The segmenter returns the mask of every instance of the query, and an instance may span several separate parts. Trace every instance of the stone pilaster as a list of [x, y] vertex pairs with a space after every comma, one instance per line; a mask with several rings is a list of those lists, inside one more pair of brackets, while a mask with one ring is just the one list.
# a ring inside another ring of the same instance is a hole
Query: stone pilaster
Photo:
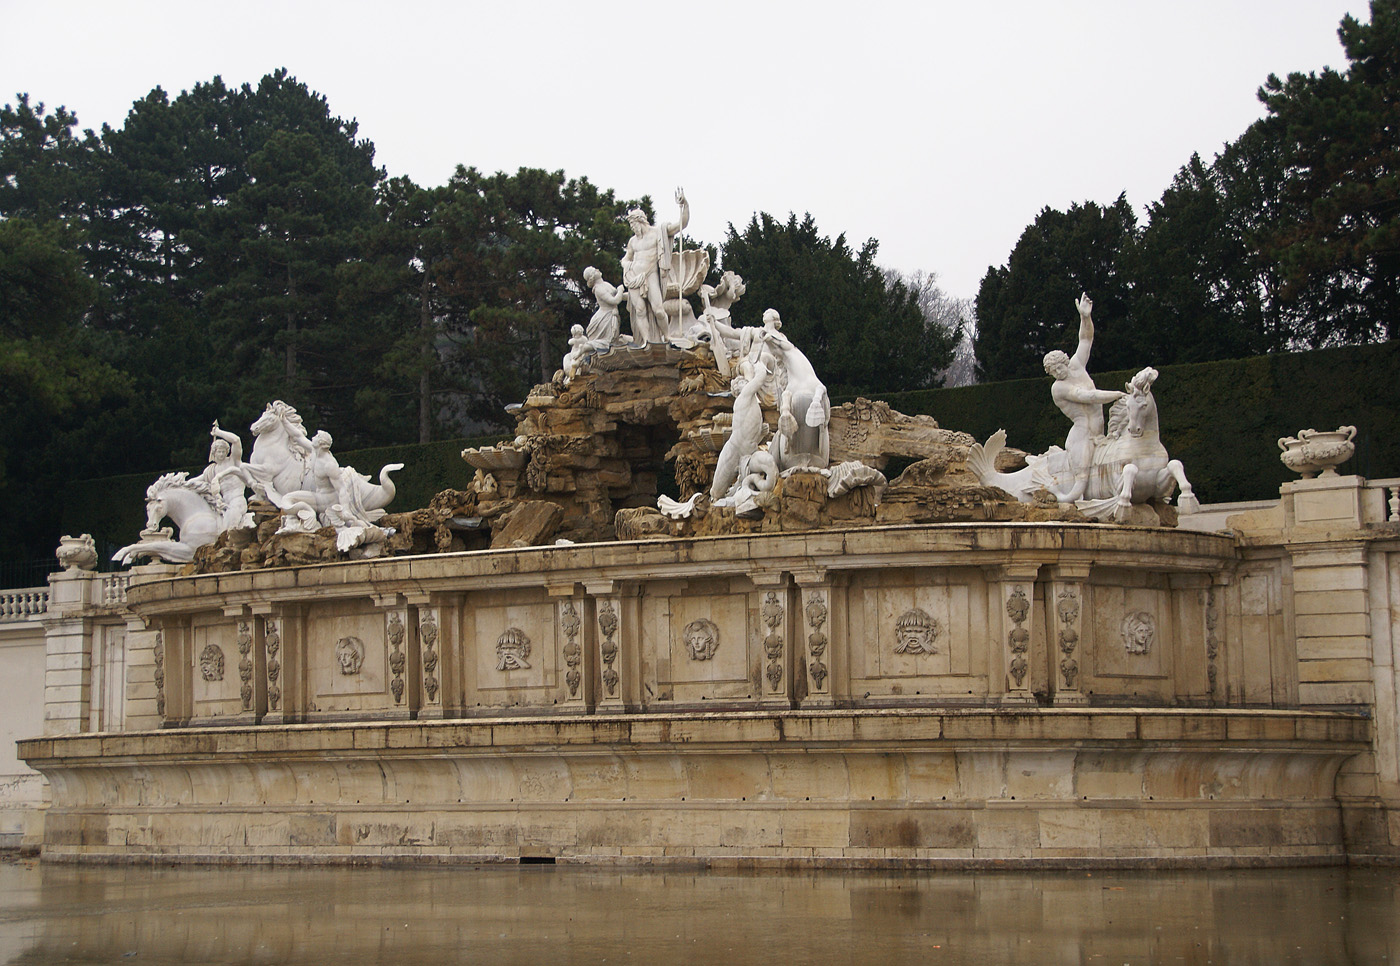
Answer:
[[1054, 683], [1054, 704], [1059, 705], [1081, 705], [1089, 703], [1083, 686], [1085, 650], [1083, 638], [1084, 612], [1087, 605], [1086, 590], [1090, 567], [1089, 563], [1062, 563], [1050, 569], [1050, 579], [1046, 588], [1047, 602], [1046, 622], [1051, 672], [1050, 678]]
[[155, 680], [155, 647], [157, 632], [147, 627], [143, 619], [128, 613], [125, 638], [126, 658], [126, 689], [124, 730], [133, 731], [158, 729], [161, 725], [161, 718], [157, 708], [157, 690]]
[[838, 636], [833, 611], [835, 605], [832, 582], [826, 570], [795, 572], [794, 577], [799, 589], [799, 615], [802, 623], [797, 633], [798, 667], [805, 677], [805, 686], [801, 690], [801, 707], [816, 708], [833, 706], [833, 671], [838, 655], [844, 655], [845, 640], [838, 645], [832, 640]]
[[575, 594], [575, 586], [571, 584], [565, 587], [550, 588], [550, 595], [556, 599], [556, 616], [559, 630], [560, 652], [556, 659], [562, 684], [559, 695], [560, 707], [586, 710], [590, 705], [590, 687], [593, 675], [594, 651], [588, 645], [589, 633], [596, 624], [587, 620], [587, 600]]
[[254, 619], [255, 644], [260, 642], [263, 656], [261, 664], [266, 706], [261, 720], [267, 724], [284, 724], [297, 720], [298, 706], [296, 691], [301, 676], [296, 665], [297, 648], [301, 643], [299, 631], [299, 614], [296, 608], [254, 604], [251, 608]]
[[755, 587], [751, 597], [750, 611], [758, 617], [753, 633], [760, 670], [759, 679], [759, 706], [771, 708], [791, 708], [793, 704], [794, 669], [792, 639], [795, 633], [791, 610], [791, 584], [786, 573], [766, 571], [748, 574]]
[[417, 719], [434, 720], [444, 718], [444, 624], [441, 611], [429, 595], [406, 595], [412, 627], [409, 640], [418, 657], [417, 664], [419, 671], [414, 701]]
[[262, 710], [258, 702], [260, 687], [265, 700], [266, 686], [265, 671], [259, 675], [255, 654], [256, 622], [248, 605], [231, 605], [224, 608], [224, 617], [234, 624], [234, 652], [227, 655], [228, 666], [225, 674], [238, 682], [239, 711], [222, 723], [249, 725], [257, 723]]
[[989, 602], [989, 631], [994, 628], [1001, 643], [1000, 682], [997, 678], [997, 668], [992, 668], [988, 694], [995, 697], [1000, 683], [1000, 702], [1014, 705], [1035, 704], [1034, 687], [1037, 680], [1043, 681], [1046, 661], [1045, 642], [1034, 621], [1035, 580], [1041, 567], [1038, 563], [1004, 565], [986, 568], [986, 573], [991, 594]]
[[598, 711], [621, 711], [627, 706], [625, 696], [632, 683], [623, 677], [631, 665], [624, 657], [625, 642], [629, 642], [628, 634], [635, 634], [635, 621], [624, 621], [624, 600], [619, 586], [615, 581], [587, 582], [584, 587], [592, 599], [594, 619], [597, 633], [597, 694], [596, 707]]

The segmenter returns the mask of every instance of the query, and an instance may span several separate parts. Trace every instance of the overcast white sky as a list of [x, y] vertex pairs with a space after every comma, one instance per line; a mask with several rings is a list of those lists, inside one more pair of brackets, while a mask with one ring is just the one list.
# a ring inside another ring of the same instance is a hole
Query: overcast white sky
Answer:
[[423, 184], [441, 184], [461, 162], [487, 171], [558, 167], [629, 197], [651, 194], [664, 218], [674, 218], [673, 190], [683, 184], [693, 209], [689, 234], [718, 244], [730, 222], [742, 227], [755, 211], [812, 213], [824, 234], [879, 239], [882, 265], [937, 272], [950, 294], [972, 297], [989, 264], [1003, 264], [1020, 233], [1042, 207], [1088, 200], [1108, 203], [1124, 190], [1137, 210], [1156, 200], [1194, 150], [1208, 158], [1263, 113], [1254, 93], [1268, 74], [1346, 67], [1335, 29], [1345, 12], [1369, 20], [1366, 0], [1059, 0], [748, 3], [412, 2], [185, 2], [0, 0], [0, 101], [19, 93], [76, 111], [83, 127], [120, 126], [131, 103], [159, 85], [173, 94], [217, 74], [235, 86], [282, 66], [328, 98], [333, 113], [357, 120], [390, 175], [406, 174]]

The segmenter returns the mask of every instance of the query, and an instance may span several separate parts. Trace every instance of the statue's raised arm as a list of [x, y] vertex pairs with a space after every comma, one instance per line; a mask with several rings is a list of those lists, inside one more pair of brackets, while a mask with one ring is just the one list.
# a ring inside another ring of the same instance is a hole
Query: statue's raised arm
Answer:
[[1072, 358], [1079, 366], [1087, 370], [1088, 363], [1094, 337], [1094, 329], [1092, 319], [1093, 302], [1083, 291], [1076, 304], [1080, 319], [1078, 346]]

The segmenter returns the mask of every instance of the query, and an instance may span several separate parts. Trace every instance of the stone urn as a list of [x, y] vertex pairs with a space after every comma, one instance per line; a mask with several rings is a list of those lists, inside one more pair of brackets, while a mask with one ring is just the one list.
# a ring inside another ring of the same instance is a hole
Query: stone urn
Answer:
[[68, 572], [92, 571], [97, 563], [97, 555], [94, 540], [90, 534], [83, 534], [77, 537], [66, 535], [62, 535], [55, 555]]
[[1335, 467], [1351, 457], [1355, 448], [1353, 440], [1357, 431], [1355, 426], [1343, 426], [1334, 431], [1301, 430], [1296, 437], [1279, 438], [1278, 443], [1281, 453], [1280, 460], [1290, 469], [1301, 474], [1304, 479], [1310, 479], [1319, 473], [1323, 476], [1337, 476]]

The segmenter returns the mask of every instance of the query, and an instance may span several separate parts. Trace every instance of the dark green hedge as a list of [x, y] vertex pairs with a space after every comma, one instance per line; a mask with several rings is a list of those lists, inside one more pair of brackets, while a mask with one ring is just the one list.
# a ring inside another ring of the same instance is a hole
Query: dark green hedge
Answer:
[[[1163, 366], [1154, 387], [1164, 442], [1171, 456], [1180, 459], [1202, 503], [1271, 498], [1285, 480], [1298, 478], [1280, 463], [1277, 438], [1294, 435], [1303, 428], [1334, 429], [1341, 425], [1357, 426], [1356, 454], [1341, 470], [1377, 479], [1400, 476], [1400, 342], [1204, 363]], [[944, 428], [965, 431], [982, 441], [1000, 427], [1007, 431], [1009, 445], [1039, 453], [1053, 444], [1062, 444], [1070, 424], [1049, 399], [1049, 377], [947, 389], [892, 394], [886, 400], [901, 413], [933, 415]], [[1136, 370], [1093, 373], [1099, 388], [1121, 388]]]
[[[335, 455], [345, 465], [352, 465], [376, 479], [383, 464], [402, 462], [406, 467], [392, 475], [398, 491], [389, 508], [392, 512], [425, 507], [433, 495], [447, 488], [465, 489], [475, 472], [459, 457], [463, 447], [490, 445], [502, 437], [494, 436], [357, 450]], [[92, 533], [104, 560], [120, 547], [136, 541], [144, 524], [145, 490], [159, 473], [143, 473], [69, 483], [63, 495], [62, 522], [64, 534]], [[185, 467], [192, 473], [202, 472], [202, 467]]]

